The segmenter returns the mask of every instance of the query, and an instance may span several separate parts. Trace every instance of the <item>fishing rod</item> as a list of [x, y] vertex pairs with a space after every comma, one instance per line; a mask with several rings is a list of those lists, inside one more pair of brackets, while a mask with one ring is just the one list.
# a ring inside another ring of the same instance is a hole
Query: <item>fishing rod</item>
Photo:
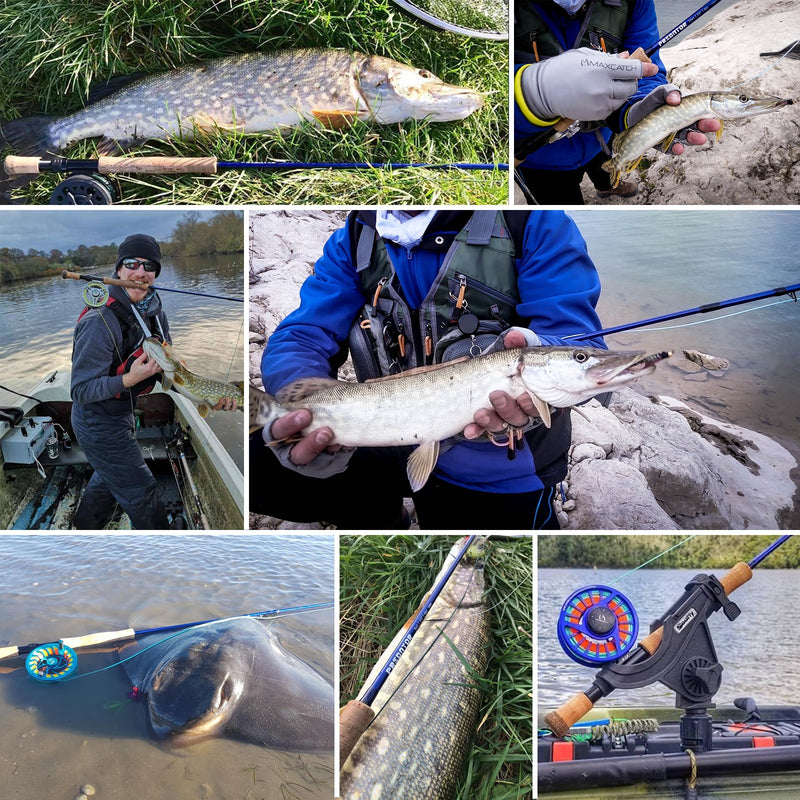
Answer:
[[200, 523], [204, 530], [211, 530], [211, 526], [206, 515], [198, 490], [190, 471], [186, 457], [184, 448], [180, 436], [176, 436], [175, 443], [179, 457], [179, 462], [183, 470], [197, 513]]
[[[75, 637], [60, 638], [59, 643], [74, 650], [84, 648], [134, 639], [139, 636], [176, 631], [227, 620], [231, 617], [224, 617], [136, 630], [130, 628], [119, 630], [93, 633]], [[238, 616], [257, 618], [284, 615], [291, 613], [330, 608], [334, 606], [334, 602], [325, 602], [249, 613]], [[20, 656], [27, 655], [40, 648], [50, 646], [45, 643], [31, 643], [23, 645], [11, 645], [0, 648], [0, 660]]]
[[719, 301], [688, 309], [599, 330], [586, 333], [574, 334], [563, 337], [564, 340], [581, 341], [594, 337], [614, 334], [680, 318], [719, 310], [764, 299], [787, 295], [797, 303], [797, 293], [800, 289], [800, 282], [789, 286], [776, 288], [752, 294]]
[[[706, 710], [718, 688], [722, 666], [716, 663], [716, 655], [706, 626], [709, 615], [721, 607], [731, 621], [741, 612], [729, 599], [730, 594], [751, 579], [753, 569], [775, 550], [790, 539], [792, 535], [782, 535], [748, 562], [737, 562], [720, 580], [706, 574], [697, 576], [686, 586], [685, 593], [659, 621], [661, 625], [620, 656], [619, 651], [602, 653], [599, 644], [610, 640], [617, 629], [626, 637], [631, 628], [629, 602], [616, 596], [610, 605], [603, 596], [604, 587], [590, 587], [575, 593], [565, 602], [562, 610], [578, 609], [581, 619], [577, 624], [588, 644], [570, 631], [577, 629], [559, 617], [559, 641], [571, 640], [575, 646], [564, 648], [568, 655], [584, 665], [604, 664], [588, 691], [576, 694], [558, 709], [545, 715], [545, 723], [555, 736], [564, 737], [572, 726], [589, 712], [597, 702], [617, 688], [640, 687], [658, 681], [677, 692], [676, 707], [687, 709], [681, 720], [681, 736], [684, 741], [699, 740], [699, 749], [711, 749], [707, 741]], [[584, 603], [571, 602], [582, 595], [588, 598]]]
[[693, 13], [671, 31], [663, 36], [654, 46], [645, 51], [648, 56], [653, 54], [654, 52], [679, 34], [695, 21], [720, 2], [722, 0], [710, 0], [705, 5]]
[[106, 285], [113, 285], [127, 288], [143, 290], [152, 289], [157, 291], [177, 293], [199, 296], [238, 302], [244, 302], [243, 298], [186, 290], [146, 284], [141, 282], [116, 278], [112, 278], [89, 275], [72, 272], [67, 270], [63, 270], [61, 276], [64, 279], [81, 280], [92, 283], [100, 283]]
[[36, 175], [45, 172], [70, 173], [69, 177], [56, 186], [50, 198], [50, 205], [111, 205], [119, 199], [119, 191], [105, 176], [111, 174], [190, 174], [215, 175], [220, 170], [285, 170], [308, 169], [349, 170], [387, 169], [480, 170], [508, 170], [508, 164], [455, 162], [449, 163], [402, 162], [374, 162], [220, 161], [213, 157], [99, 157], [95, 159], [72, 159], [57, 157], [44, 158], [21, 156], [7, 156], [4, 163], [8, 176]]
[[402, 656], [452, 574], [471, 546], [477, 535], [473, 534], [468, 536], [464, 544], [431, 592], [412, 621], [405, 635], [388, 657], [370, 686], [364, 691], [360, 699], [350, 700], [340, 712], [340, 767], [343, 765], [358, 740], [375, 717], [375, 712], [370, 706]]

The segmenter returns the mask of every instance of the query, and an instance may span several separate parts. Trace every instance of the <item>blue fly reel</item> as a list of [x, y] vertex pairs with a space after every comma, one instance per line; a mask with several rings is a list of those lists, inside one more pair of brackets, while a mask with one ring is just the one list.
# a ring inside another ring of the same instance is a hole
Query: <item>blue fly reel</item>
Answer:
[[635, 644], [638, 632], [638, 618], [630, 601], [620, 592], [612, 587], [601, 585], [583, 587], [573, 593], [564, 603], [559, 615], [557, 629], [559, 643], [570, 658], [585, 666], [594, 666], [616, 661], [626, 654]]
[[75, 651], [71, 648], [59, 642], [39, 646], [30, 652], [27, 657], [25, 663], [26, 670], [31, 677], [38, 681], [48, 683], [55, 682], [65, 679], [77, 669], [78, 661]]

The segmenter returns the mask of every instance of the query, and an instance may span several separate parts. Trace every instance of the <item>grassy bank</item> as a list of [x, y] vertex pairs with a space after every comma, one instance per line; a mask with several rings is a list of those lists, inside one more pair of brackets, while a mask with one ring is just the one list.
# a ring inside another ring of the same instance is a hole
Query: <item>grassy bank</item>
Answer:
[[[389, 0], [220, 0], [211, 3], [204, 0], [115, 0], [99, 4], [94, 0], [9, 0], [0, 7], [0, 29], [4, 36], [4, 54], [0, 67], [0, 120], [42, 113], [62, 116], [80, 109], [88, 99], [90, 85], [118, 76], [163, 71], [188, 63], [243, 52], [301, 47], [335, 47], [382, 55], [431, 71], [446, 81], [487, 92], [486, 106], [465, 121], [446, 123], [413, 122], [379, 127], [360, 122], [348, 130], [321, 130], [309, 125], [277, 135], [223, 137], [215, 134], [196, 142], [151, 143], [137, 149], [135, 154], [212, 155], [227, 161], [282, 160], [304, 161], [507, 162], [507, 46], [432, 30], [402, 12]], [[315, 169], [289, 172], [231, 170], [214, 176], [119, 176], [117, 180], [124, 202], [197, 203], [326, 203], [349, 204], [398, 203], [503, 203], [507, 197], [507, 173], [417, 170], [339, 172]], [[42, 176], [16, 195], [29, 202], [46, 203], [59, 177]], [[94, 142], [75, 144], [68, 155], [88, 158], [94, 154]]]
[[[503, 541], [492, 541], [485, 564], [486, 602], [491, 614], [491, 641], [486, 688], [479, 716], [479, 726], [460, 791], [458, 800], [521, 800], [532, 795], [532, 587], [532, 545], [530, 537]], [[431, 585], [456, 537], [448, 536], [369, 536], [341, 536], [341, 704], [354, 697], [374, 664], [401, 625], [405, 623]]]

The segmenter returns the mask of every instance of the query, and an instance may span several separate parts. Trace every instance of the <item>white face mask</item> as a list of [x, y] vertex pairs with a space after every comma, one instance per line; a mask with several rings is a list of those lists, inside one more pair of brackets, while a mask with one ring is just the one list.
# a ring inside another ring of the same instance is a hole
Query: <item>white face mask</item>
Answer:
[[564, 9], [567, 13], [572, 14], [578, 11], [584, 4], [587, 0], [554, 0], [555, 3]]

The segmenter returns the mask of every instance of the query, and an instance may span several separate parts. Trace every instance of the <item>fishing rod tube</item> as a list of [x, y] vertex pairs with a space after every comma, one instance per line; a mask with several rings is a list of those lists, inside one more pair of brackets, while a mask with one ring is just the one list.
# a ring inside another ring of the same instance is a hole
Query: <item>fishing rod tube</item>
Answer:
[[800, 283], [782, 287], [778, 287], [760, 292], [710, 303], [700, 306], [612, 327], [589, 332], [569, 335], [562, 338], [566, 340], [579, 342], [593, 337], [623, 332], [659, 323], [694, 315], [707, 313], [764, 299], [788, 295], [796, 301], [796, 294], [800, 289]]
[[209, 293], [150, 285], [135, 281], [122, 279], [87, 275], [73, 272], [66, 270], [62, 270], [62, 279], [68, 279], [99, 282], [108, 285], [114, 285], [126, 288], [137, 289], [142, 290], [151, 288], [156, 291], [169, 292], [220, 299], [235, 302], [244, 302], [243, 298], [234, 297]]
[[[545, 723], [556, 737], [564, 737], [575, 723], [588, 713], [601, 698], [613, 691], [613, 687], [608, 686], [607, 690], [600, 687], [596, 682], [587, 691], [577, 693], [559, 708], [545, 715]], [[638, 642], [635, 650], [631, 651], [626, 658], [621, 659], [620, 663], [635, 664], [656, 653], [663, 640], [664, 628], [661, 626]], [[740, 561], [718, 580], [727, 596], [752, 578], [752, 568], [750, 564]], [[760, 554], [750, 563], [758, 564], [771, 552], [786, 541], [788, 537], [783, 536], [774, 542]]]

